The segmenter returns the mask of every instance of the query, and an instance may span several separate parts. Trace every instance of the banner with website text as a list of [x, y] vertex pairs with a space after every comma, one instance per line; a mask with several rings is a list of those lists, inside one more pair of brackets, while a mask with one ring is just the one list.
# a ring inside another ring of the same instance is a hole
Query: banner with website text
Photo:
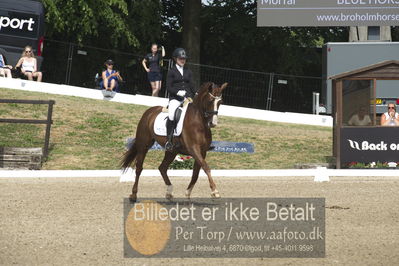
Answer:
[[135, 203], [130, 203], [128, 199], [124, 199], [124, 256], [132, 258], [266, 258], [320, 258], [325, 257], [325, 198], [226, 198], [220, 199], [200, 198], [190, 199], [174, 198], [173, 200], [159, 199], [143, 199]]
[[326, 1], [314, 0], [257, 0], [257, 26], [390, 26], [399, 25], [399, 0], [330, 0]]

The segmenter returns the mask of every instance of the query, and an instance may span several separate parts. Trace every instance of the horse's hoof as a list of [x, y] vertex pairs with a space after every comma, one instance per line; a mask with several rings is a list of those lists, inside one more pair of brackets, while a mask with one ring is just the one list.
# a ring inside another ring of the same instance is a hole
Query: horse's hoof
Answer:
[[130, 195], [129, 198], [130, 203], [135, 203], [137, 201], [137, 197], [136, 196]]
[[221, 198], [221, 197], [218, 191], [216, 190], [212, 192], [211, 193], [211, 197], [214, 198]]
[[191, 195], [192, 189], [187, 189], [185, 193], [186, 198], [189, 199], [191, 198]]
[[166, 193], [165, 197], [167, 197], [165, 198], [169, 200], [173, 199], [173, 195], [169, 193]]

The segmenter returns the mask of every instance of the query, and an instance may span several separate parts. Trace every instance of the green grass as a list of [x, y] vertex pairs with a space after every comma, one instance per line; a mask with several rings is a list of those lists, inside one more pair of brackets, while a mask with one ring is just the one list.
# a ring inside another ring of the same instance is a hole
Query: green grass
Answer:
[[[50, 144], [51, 148], [48, 160], [43, 164], [43, 169], [118, 169], [118, 164], [124, 152], [124, 144], [126, 138], [135, 136], [136, 126], [142, 114], [149, 107], [75, 97], [55, 95], [5, 89], [0, 89], [0, 99], [20, 99], [55, 100]], [[332, 152], [332, 132], [331, 128], [260, 121], [256, 120], [225, 117], [220, 117], [220, 125], [212, 130], [214, 140], [219, 140], [239, 142], [252, 142], [255, 147], [255, 154], [245, 154], [219, 153], [210, 152], [207, 156], [207, 161], [213, 169], [267, 169], [290, 168], [299, 163], [326, 163]], [[0, 146], [19, 147], [41, 147], [43, 144], [45, 125], [21, 125], [0, 123]], [[0, 104], [0, 118], [19, 118], [46, 119], [47, 105], [5, 104]], [[148, 169], [156, 169], [164, 156], [162, 151], [150, 151], [147, 156], [144, 167]]]

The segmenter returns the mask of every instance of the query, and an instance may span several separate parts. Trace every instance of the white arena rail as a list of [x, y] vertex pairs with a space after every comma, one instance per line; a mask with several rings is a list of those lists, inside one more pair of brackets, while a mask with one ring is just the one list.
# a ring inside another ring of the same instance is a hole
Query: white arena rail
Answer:
[[[271, 111], [232, 106], [225, 105], [221, 105], [219, 112], [220, 115], [225, 116], [235, 117], [277, 122], [310, 125], [317, 126], [332, 127], [333, 121], [331, 116], [323, 115], [317, 115], [297, 113]], [[39, 83], [32, 81], [17, 79], [0, 78], [0, 88], [4, 88], [29, 91], [40, 92], [46, 93], [81, 97], [102, 100], [104, 98], [100, 90], [90, 89], [80, 87], [47, 83]], [[141, 105], [150, 106], [155, 106], [159, 105], [166, 106], [168, 100], [164, 98], [117, 93], [111, 101], [116, 102]]]
[[[378, 169], [328, 169], [324, 167], [320, 167], [316, 169], [284, 169], [262, 170], [212, 170], [211, 172], [213, 177], [226, 178], [230, 178], [245, 177], [250, 179], [252, 177], [262, 177], [280, 180], [296, 180], [297, 177], [309, 177], [309, 181], [322, 182], [333, 180], [334, 182], [334, 177], [348, 177], [351, 181], [380, 180], [399, 180], [399, 172], [392, 169], [376, 170]], [[0, 170], [0, 178], [85, 178], [96, 178], [100, 177], [119, 178], [120, 182], [133, 182], [135, 178], [134, 170], [130, 168], [124, 173], [120, 170]], [[186, 179], [192, 175], [192, 170], [169, 170], [167, 174], [171, 177], [183, 177]], [[143, 170], [141, 176], [148, 177], [162, 178], [158, 170]], [[200, 176], [205, 178], [206, 175], [201, 169]]]

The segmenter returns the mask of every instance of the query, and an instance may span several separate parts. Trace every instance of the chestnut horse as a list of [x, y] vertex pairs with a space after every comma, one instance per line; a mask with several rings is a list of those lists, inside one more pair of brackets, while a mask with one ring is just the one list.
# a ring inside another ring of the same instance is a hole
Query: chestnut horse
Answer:
[[[188, 186], [186, 192], [186, 197], [190, 198], [192, 189], [197, 181], [200, 169], [201, 167], [207, 175], [211, 190], [211, 196], [217, 198], [221, 197], [212, 178], [210, 168], [205, 160], [206, 154], [210, 147], [212, 140], [212, 136], [210, 128], [216, 126], [218, 122], [218, 111], [219, 107], [222, 102], [222, 93], [228, 83], [224, 83], [221, 87], [209, 82], [203, 84], [191, 104], [187, 108], [181, 135], [174, 138], [175, 148], [171, 151], [166, 151], [162, 163], [158, 168], [163, 178], [166, 185], [166, 198], [172, 198], [173, 187], [167, 174], [168, 167], [173, 161], [177, 154], [191, 155], [195, 161], [191, 181]], [[130, 197], [130, 201], [136, 201], [138, 188], [139, 178], [143, 168], [143, 162], [150, 147], [157, 141], [161, 146], [165, 146], [168, 137], [163, 136], [159, 136], [154, 133], [154, 122], [157, 116], [162, 110], [162, 106], [156, 106], [148, 109], [143, 115], [140, 120], [137, 128], [135, 141], [128, 151], [124, 155], [121, 165], [125, 171], [135, 160], [135, 168], [136, 176]]]

